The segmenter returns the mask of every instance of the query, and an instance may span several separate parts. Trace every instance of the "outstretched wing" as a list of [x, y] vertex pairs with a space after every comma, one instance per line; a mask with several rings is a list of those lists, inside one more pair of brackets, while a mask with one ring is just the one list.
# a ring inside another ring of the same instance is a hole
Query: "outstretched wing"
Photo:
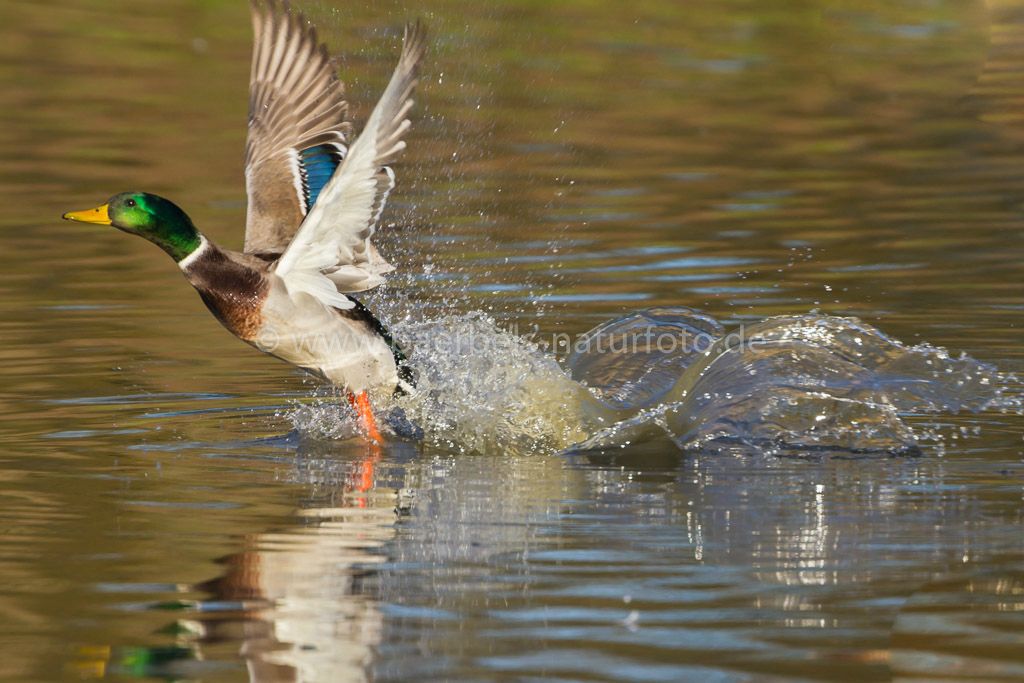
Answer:
[[343, 89], [325, 45], [319, 43], [315, 29], [300, 12], [292, 12], [287, 2], [279, 5], [273, 0], [254, 0], [252, 6], [254, 45], [251, 70], [248, 133], [245, 162], [245, 173], [248, 199], [245, 252], [282, 253], [346, 153], [346, 135], [350, 129]]
[[387, 88], [371, 114], [363, 131], [352, 145], [341, 166], [323, 190], [293, 240], [277, 263], [276, 271], [291, 292], [301, 291], [313, 295], [326, 304], [347, 309], [353, 304], [340, 292], [355, 292], [375, 287], [383, 281], [382, 274], [392, 269], [377, 253], [369, 242], [389, 191], [394, 186], [394, 176], [387, 167], [407, 147], [402, 137], [411, 124], [406, 117], [413, 104], [412, 97], [419, 65], [425, 50], [425, 28], [419, 22], [406, 27], [401, 57]]

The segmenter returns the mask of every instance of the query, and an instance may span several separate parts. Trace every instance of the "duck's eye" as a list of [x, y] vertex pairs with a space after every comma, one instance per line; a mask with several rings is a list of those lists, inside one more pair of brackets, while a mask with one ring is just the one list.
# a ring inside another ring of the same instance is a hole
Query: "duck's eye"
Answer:
[[135, 207], [136, 203], [134, 199], [128, 199], [126, 202], [126, 206], [131, 207]]

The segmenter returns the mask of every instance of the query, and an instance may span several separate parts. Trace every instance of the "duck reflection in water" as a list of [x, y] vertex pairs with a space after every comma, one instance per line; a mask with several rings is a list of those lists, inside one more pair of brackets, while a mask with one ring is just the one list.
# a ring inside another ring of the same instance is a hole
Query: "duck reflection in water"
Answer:
[[304, 680], [365, 681], [374, 646], [380, 642], [383, 618], [373, 598], [363, 594], [362, 583], [385, 558], [379, 549], [395, 536], [397, 494], [392, 490], [373, 490], [375, 464], [381, 456], [377, 444], [368, 444], [365, 457], [353, 463], [337, 507], [305, 507], [296, 513], [302, 525], [248, 536], [241, 551], [221, 559], [225, 570], [221, 576], [195, 587], [210, 594], [212, 601], [237, 605], [241, 610], [219, 615], [215, 612], [201, 614], [201, 643], [239, 642], [251, 681], [283, 682]]
[[[381, 640], [383, 617], [374, 598], [364, 593], [363, 581], [374, 574], [374, 567], [387, 559], [380, 549], [396, 535], [398, 495], [396, 489], [374, 488], [374, 467], [381, 454], [376, 444], [368, 444], [365, 456], [349, 462], [343, 484], [329, 495], [327, 505], [303, 505], [295, 514], [298, 524], [245, 536], [241, 550], [217, 560], [225, 568], [221, 575], [187, 589], [207, 595], [201, 602], [179, 602], [156, 605], [161, 609], [190, 610], [190, 617], [178, 619], [161, 631], [175, 634], [175, 645], [121, 650], [111, 668], [123, 674], [142, 676], [191, 676], [208, 671], [207, 659], [222, 662], [241, 656], [252, 682], [331, 681], [367, 681], [373, 649]], [[336, 477], [336, 460], [318, 460], [318, 478]], [[227, 644], [232, 652], [218, 652]], [[299, 453], [300, 460], [311, 455]]]

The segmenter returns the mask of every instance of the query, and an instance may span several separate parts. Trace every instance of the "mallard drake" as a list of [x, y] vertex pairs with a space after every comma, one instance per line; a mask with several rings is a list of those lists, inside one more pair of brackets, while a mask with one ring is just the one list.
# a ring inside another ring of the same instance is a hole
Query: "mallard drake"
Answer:
[[401, 55], [393, 75], [360, 134], [351, 145], [343, 87], [325, 45], [303, 15], [271, 2], [253, 5], [254, 47], [252, 60], [245, 172], [248, 204], [243, 252], [223, 249], [203, 234], [181, 208], [165, 198], [143, 192], [122, 192], [94, 209], [65, 213], [63, 219], [111, 226], [154, 242], [172, 257], [214, 316], [234, 335], [264, 352], [316, 374], [345, 391], [370, 438], [380, 439], [367, 390], [409, 391], [413, 380], [403, 353], [381, 322], [351, 294], [376, 288], [393, 268], [370, 243], [396, 176], [388, 166], [403, 152], [419, 65], [425, 50], [425, 31], [420, 22], [406, 26]]

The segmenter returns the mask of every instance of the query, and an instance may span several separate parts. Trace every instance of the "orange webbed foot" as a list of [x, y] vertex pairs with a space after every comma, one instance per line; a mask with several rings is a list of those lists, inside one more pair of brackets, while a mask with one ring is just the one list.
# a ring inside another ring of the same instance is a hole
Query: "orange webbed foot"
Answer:
[[383, 441], [377, 425], [367, 393], [364, 391], [357, 394], [350, 392], [348, 394], [349, 403], [355, 411], [364, 430], [369, 438], [379, 443]]

